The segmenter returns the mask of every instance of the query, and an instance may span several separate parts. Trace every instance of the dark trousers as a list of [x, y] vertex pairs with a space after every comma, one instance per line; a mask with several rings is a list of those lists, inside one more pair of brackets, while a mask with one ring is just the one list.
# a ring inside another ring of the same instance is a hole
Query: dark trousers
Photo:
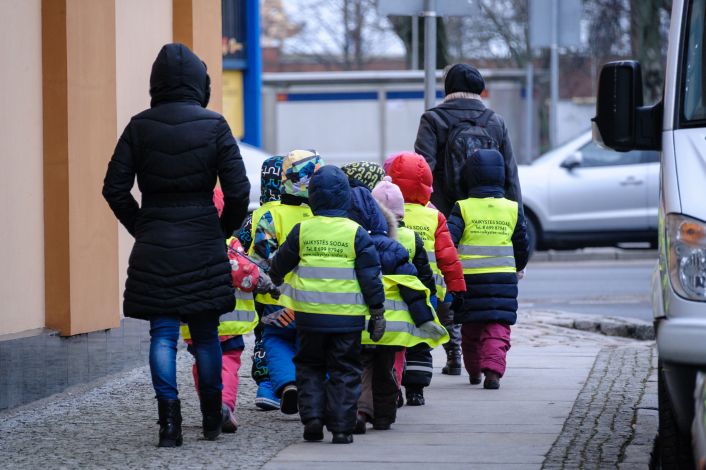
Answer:
[[393, 424], [396, 417], [397, 405], [398, 385], [394, 370], [394, 366], [397, 348], [380, 346], [379, 347], [367, 348], [362, 348], [361, 361], [363, 366], [362, 387], [361, 397], [358, 401], [358, 411], [364, 413], [373, 418], [374, 421], [386, 421]]
[[298, 391], [298, 401], [301, 420], [304, 424], [313, 419], [322, 419], [330, 432], [352, 433], [356, 420], [357, 403], [360, 396], [362, 367], [360, 362], [361, 332], [343, 333], [330, 333], [298, 330], [299, 348], [294, 360], [296, 368], [296, 379]]
[[433, 364], [432, 360], [431, 349], [428, 345], [422, 343], [406, 350], [406, 364], [403, 376], [402, 383], [407, 389], [421, 389], [430, 385], [433, 374]]

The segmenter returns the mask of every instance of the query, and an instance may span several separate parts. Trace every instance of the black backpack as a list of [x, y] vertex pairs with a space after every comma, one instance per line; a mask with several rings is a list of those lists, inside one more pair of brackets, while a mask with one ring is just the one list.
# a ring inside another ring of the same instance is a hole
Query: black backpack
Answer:
[[448, 117], [438, 109], [431, 109], [449, 128], [444, 148], [443, 173], [443, 183], [442, 188], [447, 199], [453, 202], [467, 198], [461, 180], [461, 171], [466, 160], [476, 151], [482, 149], [494, 149], [499, 150], [499, 144], [490, 135], [487, 130], [487, 126], [494, 113], [491, 109], [486, 109], [476, 119], [463, 119], [452, 124]]

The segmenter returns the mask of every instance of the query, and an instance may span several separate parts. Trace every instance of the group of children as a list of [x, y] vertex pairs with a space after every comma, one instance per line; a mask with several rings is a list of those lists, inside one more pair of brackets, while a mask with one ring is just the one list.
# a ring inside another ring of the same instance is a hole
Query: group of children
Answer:
[[222, 316], [219, 331], [223, 353], [223, 432], [236, 431], [235, 412], [240, 355], [244, 347], [242, 335], [255, 330], [252, 376], [259, 385], [255, 404], [262, 409], [300, 415], [306, 441], [322, 441], [324, 425], [333, 434], [333, 443], [351, 443], [355, 433], [365, 433], [368, 422], [377, 430], [391, 429], [399, 405], [424, 405], [423, 390], [432, 379], [431, 349], [449, 341], [448, 329], [461, 324], [463, 361], [472, 385], [484, 382], [485, 389], [497, 389], [505, 370], [506, 354], [510, 347], [510, 326], [516, 322], [518, 280], [528, 259], [524, 215], [517, 203], [504, 197], [504, 159], [496, 150], [479, 150], [467, 159], [461, 179], [467, 198], [456, 203], [448, 219], [429, 203], [432, 190], [432, 172], [423, 157], [410, 151], [390, 156], [383, 166], [363, 161], [339, 167], [326, 164], [314, 150], [294, 150], [284, 157], [272, 157], [262, 164], [261, 205], [247, 220], [237, 235], [227, 241], [237, 302], [233, 313]]

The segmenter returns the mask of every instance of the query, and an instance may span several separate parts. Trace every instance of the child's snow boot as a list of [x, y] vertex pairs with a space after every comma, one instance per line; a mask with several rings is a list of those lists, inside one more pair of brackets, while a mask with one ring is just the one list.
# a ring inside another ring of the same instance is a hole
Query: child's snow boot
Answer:
[[183, 441], [181, 425], [182, 419], [180, 408], [180, 400], [158, 400], [158, 406], [159, 422], [160, 426], [158, 447], [177, 447], [182, 445]]
[[471, 385], [477, 385], [481, 383], [482, 379], [482, 375], [480, 374], [476, 375], [470, 375], [469, 377], [469, 381]]
[[456, 376], [461, 375], [462, 369], [462, 365], [461, 354], [460, 350], [456, 345], [452, 345], [446, 350], [447, 356], [447, 360], [446, 365], [442, 369], [442, 374]]
[[405, 391], [407, 404], [409, 406], [421, 406], [425, 404], [423, 393], [423, 387], [406, 387]]
[[369, 422], [369, 418], [368, 415], [362, 412], [358, 412], [356, 418], [356, 423], [354, 429], [353, 434], [365, 434], [366, 432], [367, 422]]
[[500, 378], [499, 374], [491, 371], [485, 371], [485, 380], [483, 385], [484, 389], [489, 389], [494, 390], [499, 389], [500, 385]]
[[401, 389], [399, 391], [398, 389], [397, 406], [399, 408], [400, 408], [404, 406], [404, 396]]
[[226, 405], [222, 405], [223, 425], [222, 423], [221, 429], [223, 433], [236, 433], [238, 426], [237, 421], [235, 417], [235, 413]]
[[276, 396], [270, 380], [264, 380], [259, 383], [256, 394], [255, 403], [256, 407], [265, 411], [270, 411], [280, 409], [280, 400]]
[[333, 433], [332, 442], [334, 444], [348, 444], [353, 443], [353, 435], [349, 433], [345, 433], [335, 432]]
[[306, 423], [304, 429], [303, 438], [307, 441], [311, 441], [311, 442], [323, 440], [323, 422], [319, 419], [312, 419]]
[[388, 419], [374, 419], [373, 422], [373, 429], [378, 430], [389, 430], [391, 427], [392, 422]]
[[280, 404], [280, 409], [282, 413], [290, 415], [298, 413], [298, 391], [296, 386], [292, 384], [285, 386], [282, 393]]

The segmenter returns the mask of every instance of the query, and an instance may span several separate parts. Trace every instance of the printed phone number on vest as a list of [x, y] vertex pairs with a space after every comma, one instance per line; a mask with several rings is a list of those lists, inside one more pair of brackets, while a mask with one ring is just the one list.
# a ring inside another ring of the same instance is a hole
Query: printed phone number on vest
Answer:
[[318, 239], [314, 240], [304, 240], [304, 248], [305, 254], [308, 254], [318, 256], [339, 256], [345, 253], [346, 249], [350, 247], [350, 243], [345, 241], [330, 240], [322, 239]]

